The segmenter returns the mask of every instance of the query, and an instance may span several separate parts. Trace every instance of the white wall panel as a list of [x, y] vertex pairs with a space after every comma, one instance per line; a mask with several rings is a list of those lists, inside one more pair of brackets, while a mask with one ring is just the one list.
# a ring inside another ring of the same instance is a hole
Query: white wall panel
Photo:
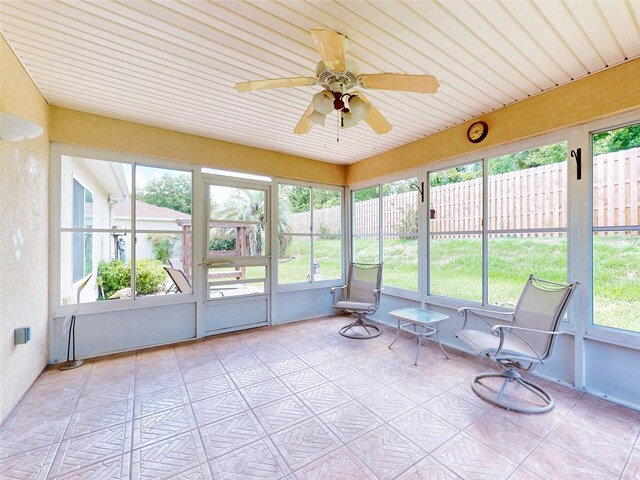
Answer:
[[326, 287], [321, 289], [301, 290], [274, 293], [273, 316], [273, 323], [275, 324], [288, 322], [302, 319], [328, 315], [333, 315], [338, 313], [330, 307], [332, 298], [329, 292], [330, 288]]
[[[150, 307], [93, 314], [79, 315], [76, 322], [76, 351], [79, 358], [92, 357], [155, 345], [180, 341], [195, 337], [195, 303]], [[62, 332], [63, 318], [55, 318], [51, 327], [51, 341], [50, 363], [66, 361], [67, 343], [67, 335]]]

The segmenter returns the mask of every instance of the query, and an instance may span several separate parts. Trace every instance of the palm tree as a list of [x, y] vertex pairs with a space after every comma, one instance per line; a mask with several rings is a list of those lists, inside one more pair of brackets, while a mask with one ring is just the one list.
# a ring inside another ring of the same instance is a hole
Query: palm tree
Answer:
[[[265, 242], [265, 234], [263, 224], [265, 217], [265, 195], [263, 191], [238, 188], [235, 188], [231, 196], [227, 199], [222, 207], [212, 204], [212, 217], [242, 222], [251, 223], [247, 228], [247, 241], [249, 248], [249, 255], [262, 255]], [[279, 201], [278, 212], [278, 232], [288, 232], [291, 230], [286, 215], [287, 212], [286, 205]], [[279, 250], [283, 247], [279, 244]]]

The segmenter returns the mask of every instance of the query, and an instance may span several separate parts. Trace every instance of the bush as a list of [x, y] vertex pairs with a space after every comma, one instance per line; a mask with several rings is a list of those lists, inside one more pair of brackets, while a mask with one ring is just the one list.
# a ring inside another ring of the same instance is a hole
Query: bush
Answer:
[[330, 228], [324, 224], [320, 224], [318, 230], [321, 239], [326, 240], [331, 239], [335, 237], [335, 235], [332, 235], [331, 232]]
[[147, 239], [151, 244], [151, 248], [155, 259], [162, 263], [166, 263], [168, 259], [173, 256], [173, 248], [179, 237], [174, 235], [170, 236], [163, 234], [148, 234]]
[[209, 246], [209, 251], [231, 251], [236, 249], [236, 242], [235, 235], [229, 235], [227, 236], [217, 236], [210, 239]]
[[[97, 279], [97, 284], [100, 288], [101, 292], [100, 299], [105, 300], [121, 289], [130, 287], [131, 268], [129, 263], [125, 263], [120, 260], [112, 260], [108, 262], [102, 261], [98, 264]], [[166, 275], [161, 262], [157, 260], [147, 259], [142, 259], [137, 262], [136, 275], [136, 287], [138, 295], [144, 295], [157, 292], [159, 288], [164, 282]]]
[[141, 259], [136, 264], [136, 289], [138, 295], [144, 295], [157, 292], [159, 288], [164, 282], [166, 274], [161, 262], [159, 260], [147, 259]]
[[120, 289], [130, 287], [130, 267], [124, 264], [120, 259], [108, 261], [100, 261], [98, 265], [96, 282], [100, 289], [101, 294], [99, 298], [102, 300], [108, 299], [112, 295]]
[[410, 210], [401, 209], [402, 213], [402, 217], [399, 222], [398, 231], [404, 233], [418, 233], [418, 213], [417, 209], [408, 209]]

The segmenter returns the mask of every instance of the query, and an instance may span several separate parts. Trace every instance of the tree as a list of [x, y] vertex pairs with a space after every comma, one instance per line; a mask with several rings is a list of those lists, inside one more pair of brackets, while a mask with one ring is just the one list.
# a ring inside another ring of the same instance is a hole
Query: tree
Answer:
[[[226, 219], [243, 222], [257, 222], [247, 227], [247, 241], [250, 255], [259, 255], [263, 253], [264, 237], [265, 233], [262, 224], [264, 220], [264, 197], [262, 191], [242, 189], [235, 189], [234, 193], [224, 201], [224, 205], [220, 206], [214, 203], [211, 206], [212, 211], [217, 212], [213, 216], [216, 218]], [[286, 214], [286, 206], [279, 202], [278, 209], [278, 223], [277, 227], [279, 233], [289, 233], [291, 230]], [[285, 237], [281, 237], [279, 244], [279, 256], [283, 253], [288, 244]], [[230, 233], [235, 229], [231, 229], [226, 232]]]
[[280, 203], [285, 203], [286, 201], [292, 212], [296, 213], [308, 211], [310, 210], [310, 188], [306, 187], [287, 185], [280, 185]]
[[439, 186], [479, 178], [482, 176], [482, 163], [477, 163], [460, 166], [445, 170], [435, 172], [430, 175], [430, 183], [431, 187]]
[[[306, 212], [310, 211], [311, 193], [311, 189], [308, 187], [288, 185], [281, 185], [279, 194], [280, 198], [280, 203], [287, 203], [291, 212], [295, 213]], [[340, 195], [338, 191], [334, 190], [327, 190], [319, 188], [313, 188], [313, 200], [315, 209], [326, 208], [340, 205]]]
[[150, 181], [141, 192], [137, 194], [137, 199], [160, 207], [164, 207], [179, 211], [191, 215], [192, 193], [191, 178], [188, 174], [182, 175], [173, 175], [167, 173]]
[[532, 168], [544, 165], [563, 162], [567, 160], [567, 148], [566, 143], [562, 142], [553, 144], [498, 157], [489, 160], [488, 165], [488, 174], [493, 175]]
[[604, 132], [594, 135], [593, 147], [594, 155], [598, 155], [603, 154], [640, 147], [640, 125], [633, 125], [635, 126], [626, 127], [611, 131]]

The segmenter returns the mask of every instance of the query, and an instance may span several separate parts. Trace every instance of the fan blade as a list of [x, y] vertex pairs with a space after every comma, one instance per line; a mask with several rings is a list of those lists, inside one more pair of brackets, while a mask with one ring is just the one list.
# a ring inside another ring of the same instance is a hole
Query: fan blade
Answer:
[[242, 93], [254, 90], [258, 90], [280, 88], [287, 87], [310, 86], [315, 85], [317, 82], [315, 78], [309, 77], [294, 77], [290, 78], [269, 79], [236, 83], [235, 87], [237, 91]]
[[294, 134], [304, 134], [309, 133], [314, 123], [309, 119], [309, 115], [314, 111], [313, 103], [312, 102], [302, 116], [298, 123], [294, 129]]
[[384, 134], [389, 132], [393, 127], [389, 122], [371, 102], [369, 102], [371, 106], [369, 113], [364, 120], [377, 134]]
[[363, 120], [378, 134], [384, 134], [389, 132], [393, 127], [388, 121], [371, 102], [366, 97], [361, 91], [354, 91], [354, 94], [358, 95], [361, 99], [365, 101], [370, 105], [370, 109], [367, 115]]
[[324, 63], [330, 69], [339, 72], [345, 71], [346, 67], [345, 60], [345, 54], [348, 47], [348, 40], [345, 36], [331, 30], [317, 29], [312, 29], [310, 32], [313, 38]]
[[358, 84], [364, 88], [373, 89], [412, 92], [433, 94], [438, 90], [439, 82], [437, 78], [431, 75], [414, 75], [386, 73], [380, 74], [363, 74], [358, 77]]

